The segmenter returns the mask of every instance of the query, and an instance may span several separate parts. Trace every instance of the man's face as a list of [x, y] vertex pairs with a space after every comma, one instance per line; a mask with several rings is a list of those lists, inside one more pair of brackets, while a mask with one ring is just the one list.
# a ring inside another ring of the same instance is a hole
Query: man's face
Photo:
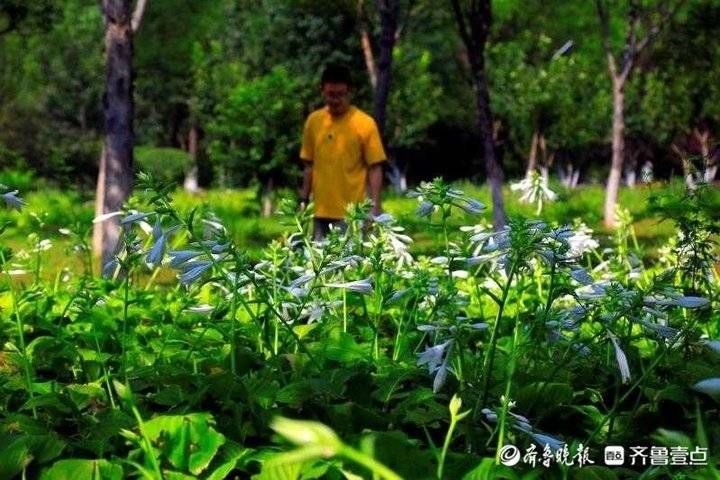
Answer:
[[348, 110], [350, 103], [350, 93], [348, 84], [343, 83], [325, 82], [321, 88], [321, 93], [331, 115], [335, 116], [339, 116], [343, 114]]

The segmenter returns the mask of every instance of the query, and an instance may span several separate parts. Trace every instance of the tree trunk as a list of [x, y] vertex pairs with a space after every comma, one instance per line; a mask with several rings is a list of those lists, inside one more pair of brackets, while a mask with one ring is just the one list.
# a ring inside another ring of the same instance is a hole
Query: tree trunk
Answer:
[[[134, 133], [133, 128], [133, 117], [134, 111], [132, 57], [133, 53], [130, 0], [103, 0], [103, 9], [106, 27], [105, 36], [106, 64], [106, 87], [103, 99], [105, 126], [105, 138], [98, 178], [98, 198], [96, 202], [96, 216], [119, 210], [130, 195], [132, 180]], [[102, 259], [103, 265], [112, 258], [119, 240], [119, 219], [116, 217], [96, 224], [93, 239], [94, 253]]]
[[197, 161], [199, 136], [198, 129], [194, 121], [191, 124], [190, 130], [188, 136], [188, 150], [191, 160], [191, 166], [184, 180], [184, 190], [190, 193], [195, 193], [199, 190], [198, 181], [198, 168]]
[[478, 113], [478, 124], [483, 150], [488, 181], [490, 185], [493, 208], [493, 224], [495, 229], [500, 229], [506, 225], [506, 219], [502, 192], [503, 176], [502, 168], [496, 156], [493, 133], [489, 94], [483, 59], [473, 62], [475, 88]]
[[537, 154], [539, 133], [536, 128], [532, 135], [531, 144], [528, 159], [528, 163], [526, 172], [526, 176], [529, 177], [532, 171], [537, 168]]
[[375, 90], [373, 112], [380, 132], [384, 138], [386, 119], [386, 112], [391, 83], [392, 65], [392, 58], [396, 37], [399, 9], [397, 0], [377, 0], [376, 2], [379, 15], [381, 28], [379, 45], [380, 49], [377, 67], [377, 86]]
[[699, 129], [695, 129], [694, 134], [700, 146], [701, 154], [703, 158], [704, 169], [703, 176], [704, 183], [711, 183], [713, 182], [717, 172], [717, 152], [711, 152], [710, 145], [710, 133], [708, 129], [703, 129], [702, 133]]
[[262, 202], [261, 214], [263, 218], [268, 218], [272, 216], [274, 203], [274, 183], [272, 178], [268, 178], [268, 179], [263, 190], [262, 198]]
[[611, 228], [616, 225], [616, 217], [615, 213], [624, 163], [625, 147], [624, 96], [624, 82], [613, 79], [613, 114], [612, 137], [612, 154], [611, 167], [606, 187], [606, 193], [604, 209], [604, 223], [606, 227]]

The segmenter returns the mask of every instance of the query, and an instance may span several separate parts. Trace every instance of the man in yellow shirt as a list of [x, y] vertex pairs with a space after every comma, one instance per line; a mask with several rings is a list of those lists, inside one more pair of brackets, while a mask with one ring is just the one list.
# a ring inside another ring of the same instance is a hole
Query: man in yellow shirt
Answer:
[[350, 103], [351, 77], [348, 68], [329, 64], [321, 76], [321, 93], [326, 106], [311, 113], [305, 123], [300, 157], [304, 163], [304, 177], [301, 192], [301, 202], [307, 203], [312, 192], [315, 206], [314, 239], [323, 239], [331, 224], [345, 229], [344, 217], [347, 204], [360, 202], [364, 199], [367, 191], [373, 204], [372, 214], [376, 216], [381, 213], [382, 164], [386, 159], [379, 131], [373, 118]]

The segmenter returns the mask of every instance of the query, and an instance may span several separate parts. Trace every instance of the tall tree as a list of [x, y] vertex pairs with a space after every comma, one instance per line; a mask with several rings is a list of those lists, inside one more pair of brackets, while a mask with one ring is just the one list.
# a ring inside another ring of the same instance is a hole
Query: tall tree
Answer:
[[[103, 105], [105, 124], [105, 138], [100, 160], [97, 188], [96, 207], [96, 217], [105, 214], [119, 210], [128, 198], [132, 187], [134, 134], [133, 127], [134, 112], [132, 59], [133, 55], [133, 34], [139, 28], [147, 0], [138, 0], [134, 13], [131, 14], [131, 0], [102, 0], [102, 10], [105, 27], [106, 81]], [[96, 223], [93, 236], [93, 245], [95, 256], [101, 257], [103, 265], [112, 258], [119, 239], [119, 221], [117, 216], [102, 222]]]
[[476, 96], [478, 126], [482, 144], [487, 175], [491, 190], [493, 206], [493, 225], [497, 230], [506, 224], [506, 217], [502, 193], [503, 173], [502, 166], [496, 153], [487, 77], [485, 67], [485, 50], [492, 22], [491, 0], [465, 0], [461, 6], [460, 0], [450, 0], [460, 35], [466, 49], [472, 75], [472, 81]]
[[684, 0], [671, 0], [658, 2], [655, 8], [642, 8], [638, 0], [629, 0], [627, 11], [625, 15], [625, 35], [621, 55], [615, 56], [611, 41], [611, 14], [607, 0], [596, 0], [596, 7], [599, 21], [601, 38], [607, 62], [607, 66], [612, 85], [613, 112], [612, 117], [612, 153], [611, 166], [606, 186], [606, 194], [604, 206], [604, 224], [608, 227], [614, 227], [616, 223], [615, 212], [625, 156], [625, 89], [628, 79], [637, 65], [641, 53], [646, 49], [673, 17]]
[[[376, 121], [383, 140], [387, 143], [388, 137], [386, 130], [386, 114], [391, 84], [393, 61], [393, 51], [399, 35], [399, 0], [375, 0], [375, 6], [380, 20], [379, 49], [379, 56], [376, 63], [368, 27], [363, 9], [363, 0], [357, 0], [358, 19], [361, 37], [361, 45], [373, 92], [373, 115]], [[393, 173], [392, 178], [400, 180], [402, 174], [391, 158], [389, 162]]]
[[377, 81], [374, 98], [373, 113], [379, 129], [381, 133], [385, 133], [386, 115], [387, 105], [390, 92], [392, 73], [392, 67], [393, 51], [397, 37], [398, 29], [399, 0], [376, 0], [376, 7], [379, 13], [380, 21], [379, 55], [377, 65]]

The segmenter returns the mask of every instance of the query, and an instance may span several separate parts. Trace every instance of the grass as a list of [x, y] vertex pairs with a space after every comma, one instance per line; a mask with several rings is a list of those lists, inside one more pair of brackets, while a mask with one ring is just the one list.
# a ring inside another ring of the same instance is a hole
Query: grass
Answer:
[[[5, 237], [8, 246], [16, 250], [25, 248], [28, 244], [26, 237], [33, 231], [53, 241], [53, 247], [46, 254], [45, 272], [53, 277], [58, 270], [65, 268], [73, 271], [80, 266], [75, 256], [67, 255], [73, 246], [66, 236], [60, 234], [58, 229], [72, 227], [79, 231], [84, 230], [89, 240], [94, 207], [93, 200], [71, 191], [43, 190], [23, 195], [29, 206], [20, 215], [0, 209], [0, 224], [9, 221], [13, 223]], [[252, 258], [258, 258], [262, 250], [271, 240], [279, 238], [291, 229], [276, 217], [263, 218], [253, 189], [209, 190], [195, 195], [179, 190], [172, 195], [179, 212], [187, 212], [198, 205], [213, 212], [228, 229], [230, 237]], [[540, 217], [551, 224], [572, 224], [575, 219], [582, 219], [594, 232], [601, 244], [607, 244], [613, 233], [602, 226], [604, 190], [601, 186], [584, 186], [571, 190], [554, 185], [559, 200], [545, 205]], [[620, 191], [620, 204], [629, 210], [634, 219], [634, 227], [637, 238], [650, 252], [674, 234], [674, 224], [655, 218], [647, 211], [649, 195], [678, 188], [682, 186], [657, 184], [630, 189], [625, 188]], [[417, 200], [386, 190], [383, 209], [395, 216], [415, 240], [410, 250], [415, 255], [427, 254], [435, 250], [442, 237], [440, 226], [429, 224], [415, 215]], [[506, 188], [504, 194], [508, 216], [521, 215], [531, 218], [536, 218], [534, 205], [520, 203], [517, 195]], [[488, 187], [461, 181], [458, 187], [487, 205], [488, 209], [481, 219], [488, 221], [491, 202]], [[450, 228], [477, 223], [478, 218], [457, 210], [447, 221]], [[160, 275], [159, 280], [163, 283], [164, 275]]]

